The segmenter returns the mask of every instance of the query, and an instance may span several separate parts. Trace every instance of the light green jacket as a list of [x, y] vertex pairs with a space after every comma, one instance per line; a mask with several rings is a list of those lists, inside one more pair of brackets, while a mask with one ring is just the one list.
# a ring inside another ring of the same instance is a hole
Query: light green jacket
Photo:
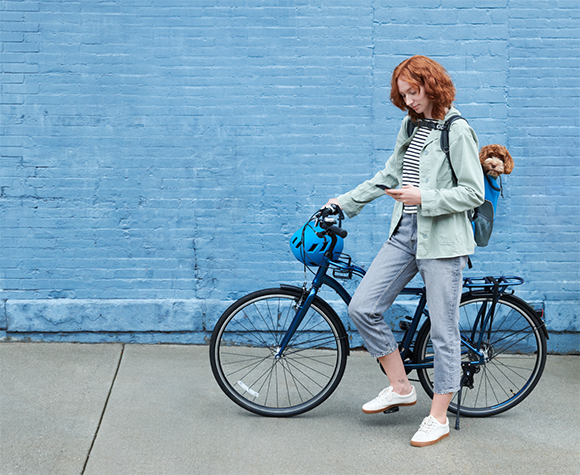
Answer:
[[[419, 157], [420, 165], [420, 178], [421, 204], [417, 208], [417, 258], [422, 259], [448, 258], [473, 254], [475, 247], [473, 231], [468, 212], [484, 202], [484, 177], [479, 158], [479, 146], [476, 134], [466, 121], [458, 120], [453, 123], [449, 133], [450, 157], [457, 179], [457, 186], [453, 182], [452, 173], [446, 157], [440, 146], [440, 131], [432, 130]], [[404, 155], [417, 129], [411, 137], [407, 137], [406, 126], [409, 119], [408, 115], [402, 122], [393, 154], [386, 163], [385, 168], [353, 190], [338, 197], [338, 201], [346, 214], [350, 218], [358, 214], [367, 203], [386, 195], [376, 184], [383, 184], [393, 188], [401, 187]], [[390, 231], [391, 236], [402, 217], [403, 203], [395, 201]], [[444, 119], [460, 114], [455, 108], [451, 108]]]

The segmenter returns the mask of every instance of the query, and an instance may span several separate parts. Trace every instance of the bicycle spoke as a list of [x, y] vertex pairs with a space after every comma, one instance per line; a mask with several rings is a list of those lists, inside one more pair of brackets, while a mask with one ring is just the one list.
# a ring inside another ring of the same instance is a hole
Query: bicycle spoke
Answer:
[[[299, 366], [300, 362], [296, 362], [291, 360], [287, 360], [286, 362], [289, 366], [294, 368], [294, 369], [302, 374], [307, 378], [314, 384], [319, 387], [322, 387], [318, 381], [314, 379], [310, 376], [306, 374], [306, 372], [302, 370]], [[307, 365], [303, 364], [301, 365], [305, 367], [304, 368], [309, 370], [314, 373], [318, 374], [325, 377], [328, 375], [324, 373], [313, 368], [314, 367], [310, 367]]]
[[[301, 347], [291, 347], [291, 350], [287, 350], [286, 354], [294, 354], [302, 351], [309, 350], [314, 348], [318, 348], [325, 349], [319, 345], [322, 343], [332, 343], [332, 342], [336, 343], [337, 339], [330, 336], [317, 336], [317, 338], [313, 338], [300, 343]], [[314, 342], [318, 345], [313, 346]], [[311, 346], [305, 346], [309, 344]]]
[[229, 332], [229, 334], [240, 335], [255, 337], [257, 341], [261, 342], [263, 346], [268, 346], [267, 342], [264, 339], [260, 331], [256, 327], [253, 323], [252, 319], [247, 316], [244, 311], [244, 316], [246, 320], [250, 323], [254, 330], [250, 329], [248, 324], [247, 328], [240, 320], [235, 320], [234, 324], [238, 325], [244, 329], [246, 333], [238, 331], [234, 332]]
[[[286, 360], [283, 364], [288, 366], [287, 371], [291, 377], [301, 402], [304, 400], [300, 392], [302, 387], [302, 390], [306, 392], [313, 398], [314, 395], [302, 381], [296, 377], [292, 371], [291, 366], [291, 362]], [[321, 387], [320, 385], [317, 386]]]
[[[332, 355], [317, 355], [316, 357], [305, 355], [298, 353], [292, 353], [292, 359], [295, 363], [300, 364], [307, 366], [303, 361], [304, 360], [313, 361], [311, 362], [316, 362], [320, 365], [326, 366], [329, 368], [334, 368], [335, 364], [333, 363], [336, 357]], [[329, 362], [325, 362], [320, 358], [324, 358], [332, 360]]]
[[[512, 384], [512, 386], [517, 388], [518, 386], [507, 374], [505, 371], [503, 371], [499, 364], [494, 364], [493, 367], [499, 373], [508, 381]], [[491, 367], [489, 370], [487, 367], [485, 368], [496, 381], [499, 385], [500, 383], [493, 373], [491, 373]], [[505, 394], [509, 394], [505, 389], [504, 390]], [[492, 365], [487, 365], [490, 366]]]
[[[251, 373], [254, 369], [258, 367], [265, 361], [269, 359], [268, 357], [264, 357], [262, 358], [253, 358], [253, 360], [259, 359], [258, 360], [258, 361], [247, 365], [227, 374], [227, 376], [232, 376], [239, 372], [244, 370], [250, 367], [254, 368], [246, 374], [246, 376]], [[235, 364], [239, 364], [239, 359], [238, 361], [232, 362], [225, 362], [224, 365], [227, 366]], [[244, 360], [241, 361], [244, 362]]]

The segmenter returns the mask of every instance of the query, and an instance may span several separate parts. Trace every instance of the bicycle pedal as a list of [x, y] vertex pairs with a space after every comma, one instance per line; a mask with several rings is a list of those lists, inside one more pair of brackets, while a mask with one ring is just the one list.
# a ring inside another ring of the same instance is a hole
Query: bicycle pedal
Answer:
[[388, 414], [395, 413], [399, 411], [399, 406], [395, 406], [383, 411], [384, 414]]
[[412, 318], [408, 316], [407, 316], [403, 318], [405, 319], [399, 322], [399, 328], [404, 331], [408, 330], [411, 326], [412, 320]]

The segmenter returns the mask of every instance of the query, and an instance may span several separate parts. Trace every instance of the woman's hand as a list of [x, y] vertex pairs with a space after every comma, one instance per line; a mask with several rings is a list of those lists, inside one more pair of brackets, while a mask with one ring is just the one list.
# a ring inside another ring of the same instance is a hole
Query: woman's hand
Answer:
[[411, 185], [407, 185], [400, 189], [389, 189], [385, 191], [386, 194], [408, 206], [413, 206], [421, 204], [421, 194], [420, 189]]
[[339, 203], [337, 198], [333, 198], [329, 200], [323, 207], [330, 207], [330, 205], [337, 205], [341, 210], [342, 208]]

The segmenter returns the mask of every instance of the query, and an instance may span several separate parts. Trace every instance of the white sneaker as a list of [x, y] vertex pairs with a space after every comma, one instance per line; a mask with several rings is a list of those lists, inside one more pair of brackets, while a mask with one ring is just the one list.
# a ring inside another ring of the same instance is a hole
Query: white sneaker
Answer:
[[420, 427], [411, 440], [411, 446], [420, 447], [432, 445], [449, 436], [449, 421], [446, 417], [446, 423], [444, 424], [439, 423], [433, 416], [430, 415], [424, 419]]
[[391, 386], [382, 390], [376, 398], [369, 402], [363, 405], [362, 409], [365, 414], [374, 414], [382, 412], [396, 406], [411, 406], [416, 404], [417, 400], [415, 389], [412, 385], [412, 391], [407, 395], [400, 395], [394, 392]]

